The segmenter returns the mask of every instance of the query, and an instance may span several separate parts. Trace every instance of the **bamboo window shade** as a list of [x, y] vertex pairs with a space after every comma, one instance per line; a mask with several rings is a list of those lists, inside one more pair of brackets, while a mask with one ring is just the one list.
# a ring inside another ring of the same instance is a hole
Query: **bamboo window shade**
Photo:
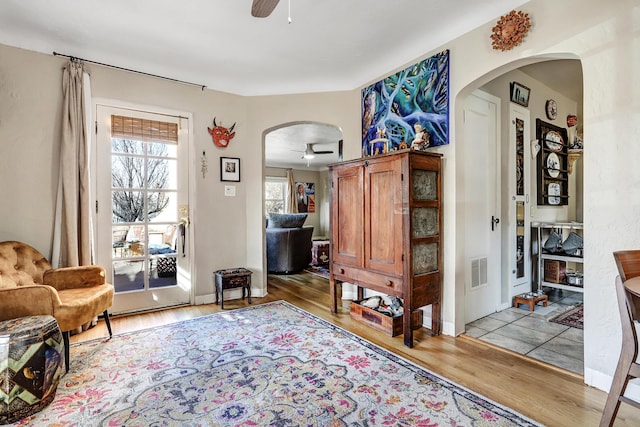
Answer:
[[178, 123], [173, 123], [135, 118], [123, 116], [111, 115], [111, 136], [116, 138], [131, 139], [153, 142], [167, 142], [178, 143]]

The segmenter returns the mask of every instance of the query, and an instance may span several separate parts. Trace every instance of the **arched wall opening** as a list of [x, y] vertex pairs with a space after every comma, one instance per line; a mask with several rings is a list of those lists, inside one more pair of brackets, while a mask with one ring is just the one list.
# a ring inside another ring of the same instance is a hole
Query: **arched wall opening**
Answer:
[[[557, 53], [523, 58], [501, 66], [489, 72], [465, 86], [455, 96], [455, 142], [456, 146], [455, 165], [455, 248], [455, 272], [453, 295], [454, 325], [455, 335], [463, 333], [466, 325], [465, 306], [469, 268], [465, 246], [478, 235], [477, 230], [469, 229], [465, 216], [465, 202], [468, 195], [474, 192], [475, 188], [467, 188], [469, 184], [465, 177], [473, 167], [473, 161], [464, 155], [474, 146], [474, 135], [465, 135], [465, 105], [468, 98], [477, 90], [482, 90], [500, 99], [498, 146], [498, 174], [497, 191], [499, 195], [499, 211], [495, 214], [500, 218], [506, 214], [505, 207], [510, 199], [505, 182], [510, 171], [508, 164], [509, 135], [508, 130], [510, 113], [512, 105], [509, 96], [509, 81], [517, 81], [532, 87], [528, 108], [530, 115], [530, 134], [524, 138], [527, 150], [531, 139], [535, 139], [535, 122], [537, 118], [550, 121], [544, 114], [545, 101], [551, 97], [560, 99], [562, 107], [553, 123], [558, 126], [567, 127], [565, 119], [568, 113], [576, 114], [582, 122], [582, 90], [583, 86], [582, 65], [579, 57], [571, 53]], [[536, 206], [535, 159], [530, 170], [528, 194], [531, 213], [537, 218], [548, 220], [582, 220], [582, 179], [576, 179], [574, 174], [574, 183], [571, 190], [579, 201], [579, 208], [561, 210]], [[505, 308], [511, 305], [510, 295], [504, 289], [508, 281], [505, 273], [509, 267], [501, 259], [501, 300], [495, 306]], [[560, 92], [554, 79], [554, 75], [557, 80], [564, 78], [574, 78], [576, 95], [567, 95]], [[560, 71], [569, 64], [574, 77], [558, 75], [555, 71]], [[551, 71], [540, 76], [539, 70], [544, 67]], [[582, 174], [581, 160], [578, 171]], [[491, 219], [487, 218], [486, 223], [488, 227]], [[509, 222], [503, 221], [504, 228]], [[532, 283], [536, 279], [531, 275]], [[507, 230], [502, 229], [503, 236]]]
[[[327, 122], [306, 120], [297, 120], [279, 124], [264, 130], [262, 134], [263, 156], [264, 167], [262, 176], [263, 186], [262, 196], [264, 217], [267, 217], [267, 204], [265, 200], [265, 191], [267, 178], [274, 180], [285, 180], [289, 170], [297, 187], [300, 183], [304, 184], [306, 193], [313, 192], [306, 197], [313, 198], [313, 207], [309, 206], [304, 226], [314, 228], [313, 235], [313, 240], [329, 240], [329, 199], [328, 164], [337, 162], [342, 159], [343, 151], [343, 132], [339, 126]], [[266, 244], [263, 251], [266, 260]]]

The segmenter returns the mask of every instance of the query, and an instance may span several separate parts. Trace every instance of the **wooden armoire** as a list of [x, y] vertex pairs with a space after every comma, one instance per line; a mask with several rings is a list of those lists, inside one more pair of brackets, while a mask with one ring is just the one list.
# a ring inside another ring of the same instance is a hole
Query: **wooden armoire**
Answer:
[[337, 285], [346, 282], [358, 285], [358, 299], [362, 299], [365, 288], [402, 298], [404, 303], [403, 330], [405, 346], [413, 347], [413, 333], [410, 312], [427, 305], [432, 305], [432, 334], [441, 334], [442, 255], [441, 154], [410, 150], [403, 150], [387, 154], [329, 165], [329, 176], [331, 188], [331, 248], [330, 277], [331, 311], [337, 312]]

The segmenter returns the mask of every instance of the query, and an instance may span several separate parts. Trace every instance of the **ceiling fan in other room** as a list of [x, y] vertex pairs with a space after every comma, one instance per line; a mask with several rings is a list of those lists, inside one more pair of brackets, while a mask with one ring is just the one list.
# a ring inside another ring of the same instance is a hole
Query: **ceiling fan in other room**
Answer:
[[253, 0], [252, 6], [251, 13], [253, 17], [262, 18], [268, 17], [273, 11], [278, 4], [280, 0]]
[[331, 150], [318, 151], [314, 150], [313, 146], [316, 145], [313, 143], [307, 143], [304, 150], [302, 158], [308, 160], [314, 158], [316, 154], [332, 154], [335, 152]]

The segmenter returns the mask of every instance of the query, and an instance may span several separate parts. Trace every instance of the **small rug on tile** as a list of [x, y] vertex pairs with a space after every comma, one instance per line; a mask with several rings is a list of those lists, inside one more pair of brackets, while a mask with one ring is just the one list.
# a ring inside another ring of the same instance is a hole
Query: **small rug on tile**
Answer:
[[330, 272], [329, 268], [322, 266], [318, 266], [310, 265], [304, 269], [306, 270], [304, 271], [310, 272], [309, 273], [323, 277], [329, 280]]
[[[550, 304], [546, 307], [543, 306], [538, 304], [534, 306], [534, 313], [538, 315], [543, 316], [552, 315], [549, 317], [552, 317], [556, 315], [558, 311], [558, 305], [556, 304]], [[528, 306], [522, 304], [520, 308], [526, 309], [528, 312]]]
[[574, 307], [550, 319], [549, 321], [552, 322], [580, 329], [583, 329], [583, 304], [581, 303]]
[[429, 371], [341, 328], [283, 301], [279, 301], [220, 313], [144, 330], [71, 345], [71, 370], [61, 378], [54, 401], [41, 412], [22, 420], [20, 425], [93, 426], [465, 426], [541, 426], [528, 418]]

